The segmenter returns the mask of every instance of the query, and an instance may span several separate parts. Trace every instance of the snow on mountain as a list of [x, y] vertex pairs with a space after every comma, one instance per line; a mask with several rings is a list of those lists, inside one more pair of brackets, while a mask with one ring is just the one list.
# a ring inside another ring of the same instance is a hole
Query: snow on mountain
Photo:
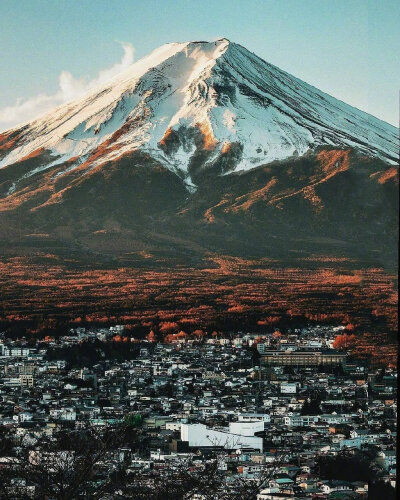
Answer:
[[[12, 147], [3, 149], [0, 168], [20, 161], [40, 151], [49, 151], [53, 157], [24, 174], [23, 179], [68, 161], [67, 166], [55, 175], [60, 176], [80, 166], [83, 175], [99, 164], [137, 150], [145, 151], [183, 178], [189, 187], [193, 185], [192, 176], [196, 169], [206, 169], [218, 164], [220, 174], [249, 169], [269, 162], [303, 154], [320, 145], [348, 146], [356, 148], [365, 154], [377, 156], [393, 164], [398, 157], [398, 129], [322, 92], [261, 59], [244, 48], [225, 39], [214, 42], [191, 42], [165, 44], [110, 81], [80, 99], [61, 106], [42, 117], [1, 134], [4, 140], [13, 136]], [[20, 179], [16, 179], [9, 193], [16, 191]], [[230, 162], [222, 162], [226, 156]]]

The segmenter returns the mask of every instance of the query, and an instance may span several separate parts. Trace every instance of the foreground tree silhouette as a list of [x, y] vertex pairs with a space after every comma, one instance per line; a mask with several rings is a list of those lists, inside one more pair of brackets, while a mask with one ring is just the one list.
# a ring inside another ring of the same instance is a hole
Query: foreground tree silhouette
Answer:
[[160, 473], [150, 473], [146, 476], [140, 474], [128, 480], [125, 486], [120, 490], [121, 498], [128, 498], [136, 500], [243, 500], [255, 500], [260, 490], [267, 487], [275, 472], [278, 462], [256, 476], [250, 481], [237, 476], [228, 480], [219, 467], [220, 461], [218, 457], [214, 457], [198, 470], [194, 470], [187, 461], [183, 460], [178, 463], [171, 463]]
[[115, 491], [124, 484], [126, 477], [123, 466], [113, 468], [101, 476], [101, 480], [97, 480], [96, 475], [101, 466], [103, 461], [110, 457], [125, 441], [126, 427], [122, 426], [116, 429], [98, 430], [92, 427], [77, 431], [59, 433], [54, 440], [44, 443], [38, 448], [24, 449], [22, 453], [10, 458], [7, 467], [0, 470], [0, 498], [27, 498], [25, 484], [34, 487], [34, 497], [39, 499], [50, 498], [60, 500], [64, 500], [84, 497], [96, 499]]
[[[197, 465], [189, 458], [166, 463], [163, 469], [133, 471], [128, 460], [117, 460], [118, 451], [122, 446], [137, 450], [140, 446], [138, 435], [139, 419], [131, 418], [119, 427], [101, 430], [89, 426], [83, 429], [59, 432], [52, 440], [41, 442], [40, 447], [35, 445], [9, 457], [8, 464], [0, 470], [0, 498], [14, 499], [71, 500], [84, 498], [108, 500], [130, 499], [137, 500], [255, 500], [257, 494], [262, 488], [266, 487], [276, 471], [280, 458], [276, 459], [275, 463], [249, 481], [239, 475], [231, 476], [220, 467], [224, 451], [218, 452], [208, 460]], [[26, 487], [32, 488], [30, 493]]]

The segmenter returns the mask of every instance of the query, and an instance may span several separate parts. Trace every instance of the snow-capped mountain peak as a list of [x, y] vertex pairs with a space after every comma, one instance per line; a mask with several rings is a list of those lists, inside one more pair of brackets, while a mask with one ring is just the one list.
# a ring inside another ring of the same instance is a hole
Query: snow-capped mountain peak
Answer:
[[[160, 47], [105, 84], [75, 101], [70, 102], [31, 122], [0, 134], [0, 169], [46, 151], [46, 159], [23, 174], [23, 179], [62, 164], [53, 177], [58, 178], [76, 169], [83, 175], [99, 165], [139, 150], [147, 153], [184, 179], [188, 186], [193, 186], [201, 172], [208, 171], [221, 174], [250, 169], [269, 162], [303, 154], [321, 145], [358, 148], [364, 154], [377, 156], [392, 163], [396, 161], [398, 152], [398, 132], [396, 128], [324, 93], [261, 59], [241, 46], [224, 39], [211, 42], [170, 43]], [[16, 178], [8, 194], [15, 193], [21, 178]]]

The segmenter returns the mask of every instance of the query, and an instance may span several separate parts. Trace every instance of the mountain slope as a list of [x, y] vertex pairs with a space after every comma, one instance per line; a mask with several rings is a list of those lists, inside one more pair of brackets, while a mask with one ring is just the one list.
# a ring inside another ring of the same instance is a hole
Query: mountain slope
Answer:
[[71, 171], [74, 178], [85, 175], [100, 164], [139, 150], [146, 153], [183, 179], [189, 190], [200, 183], [205, 174], [216, 175], [250, 169], [273, 161], [301, 155], [322, 145], [330, 145], [355, 148], [367, 155], [376, 156], [392, 163], [398, 158], [398, 132], [396, 128], [329, 96], [261, 59], [238, 45], [223, 39], [215, 42], [192, 42], [167, 44], [157, 49], [106, 84], [78, 100], [67, 104], [34, 121], [0, 135], [0, 170], [12, 165], [19, 165], [3, 174], [2, 196], [11, 196], [18, 192], [28, 179], [50, 170], [54, 173], [45, 182], [53, 183], [64, 177], [67, 184]]
[[85, 259], [90, 255], [112, 255], [125, 264], [136, 264], [145, 258], [146, 263], [170, 260], [183, 264], [200, 263], [211, 254], [233, 255], [246, 258], [269, 258], [292, 262], [315, 255], [366, 262], [375, 266], [394, 268], [397, 260], [396, 249], [398, 218], [398, 171], [381, 160], [364, 156], [353, 149], [321, 148], [314, 153], [271, 163], [251, 170], [217, 177], [205, 177], [195, 192], [189, 195], [183, 181], [147, 154], [137, 152], [94, 168], [90, 174], [73, 178], [64, 190], [54, 193], [37, 178], [37, 184], [25, 185], [20, 195], [21, 204], [0, 212], [0, 253], [32, 253], [46, 249], [53, 254], [59, 248], [68, 247], [82, 253]]

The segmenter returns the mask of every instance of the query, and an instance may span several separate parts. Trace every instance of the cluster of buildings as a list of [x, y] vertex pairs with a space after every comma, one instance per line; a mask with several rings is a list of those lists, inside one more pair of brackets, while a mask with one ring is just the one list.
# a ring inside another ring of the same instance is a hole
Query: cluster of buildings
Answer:
[[[375, 459], [383, 480], [394, 486], [396, 475], [396, 399], [397, 373], [392, 370], [370, 369], [368, 365], [332, 348], [338, 328], [313, 326], [283, 334], [242, 334], [220, 339], [216, 337], [199, 340], [179, 339], [171, 344], [139, 342], [134, 358], [116, 362], [112, 359], [104, 359], [86, 366], [76, 366], [56, 354], [67, 345], [106, 340], [123, 331], [121, 326], [111, 331], [78, 329], [55, 341], [28, 346], [25, 341], [0, 340], [0, 426], [17, 438], [19, 444], [39, 454], [43, 440], [62, 428], [77, 428], [84, 423], [99, 427], [114, 426], [132, 417], [136, 420], [140, 446], [135, 449], [126, 448], [114, 456], [110, 469], [123, 457], [129, 473], [143, 472], [150, 478], [152, 472], [184, 462], [189, 467], [198, 467], [217, 459], [219, 475], [228, 484], [237, 479], [253, 486], [258, 484], [257, 500], [280, 498], [337, 498], [338, 493], [347, 498], [368, 498], [368, 481], [322, 477], [319, 464], [321, 457], [336, 457], [345, 450], [349, 454], [374, 446], [377, 451]], [[6, 466], [8, 456], [0, 457], [0, 468]]]

